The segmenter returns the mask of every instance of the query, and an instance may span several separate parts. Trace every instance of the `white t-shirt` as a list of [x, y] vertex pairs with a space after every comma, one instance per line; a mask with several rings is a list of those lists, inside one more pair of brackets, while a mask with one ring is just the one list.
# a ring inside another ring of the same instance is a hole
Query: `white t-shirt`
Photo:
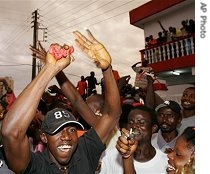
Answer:
[[0, 159], [0, 173], [3, 174], [16, 174], [14, 172], [9, 169], [5, 162], [5, 161]]
[[[168, 160], [167, 155], [158, 149], [156, 149], [156, 154], [154, 158], [147, 162], [142, 163], [135, 160], [134, 161], [134, 165], [136, 172], [136, 174], [165, 174], [167, 173], [166, 170], [168, 162], [167, 163]], [[123, 167], [122, 158], [120, 154], [115, 147], [106, 151], [105, 157], [103, 157], [102, 161], [100, 174], [123, 174]]]
[[161, 133], [161, 130], [159, 130], [158, 133], [153, 133], [151, 140], [152, 146], [156, 148], [161, 150], [162, 152], [166, 152], [164, 151], [168, 148], [174, 149], [175, 144], [176, 142], [176, 138], [177, 140], [178, 136], [174, 138], [174, 139], [169, 142], [166, 142], [163, 137]]
[[185, 128], [193, 126], [195, 126], [195, 116], [190, 116], [192, 117], [184, 118], [182, 119], [181, 124], [179, 128], [179, 134], [182, 134]]
[[106, 143], [106, 149], [113, 148], [115, 148], [117, 141], [119, 136], [121, 136], [121, 133], [119, 129], [114, 128], [114, 129], [111, 134], [109, 138]]

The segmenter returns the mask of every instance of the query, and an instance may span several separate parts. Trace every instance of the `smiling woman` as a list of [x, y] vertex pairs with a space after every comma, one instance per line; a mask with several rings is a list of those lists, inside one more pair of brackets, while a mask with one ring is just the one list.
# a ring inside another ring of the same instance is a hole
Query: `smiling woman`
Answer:
[[187, 127], [181, 135], [177, 140], [173, 151], [172, 152], [168, 154], [169, 162], [168, 160], [167, 174], [194, 174], [195, 172], [195, 127]]

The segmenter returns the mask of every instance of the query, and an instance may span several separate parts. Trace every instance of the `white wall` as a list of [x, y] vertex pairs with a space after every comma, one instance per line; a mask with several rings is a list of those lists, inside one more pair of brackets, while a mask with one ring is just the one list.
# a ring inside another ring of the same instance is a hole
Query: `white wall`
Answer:
[[190, 84], [182, 84], [184, 85], [180, 85], [168, 86], [168, 90], [166, 91], [156, 91], [157, 94], [161, 96], [164, 100], [173, 100], [179, 103], [179, 104], [181, 103], [181, 99], [183, 91], [187, 88], [190, 87], [194, 86]]
[[[179, 9], [169, 14], [165, 15], [160, 18], [155, 19], [151, 22], [146, 23], [144, 26], [144, 33], [145, 37], [151, 35], [153, 35], [154, 38], [157, 38], [157, 33], [162, 30], [157, 21], [160, 20], [165, 29], [166, 29], [167, 31], [170, 26], [178, 28], [181, 28], [182, 26], [181, 24], [182, 20], [190, 19], [194, 19], [195, 21], [195, 3], [189, 5]], [[178, 102], [180, 105], [180, 100], [183, 92], [187, 87], [194, 86], [190, 84], [184, 84], [180, 85], [168, 86], [168, 90], [166, 91], [156, 91], [156, 93], [160, 95], [164, 100], [174, 100]]]
[[191, 4], [173, 12], [169, 14], [165, 15], [160, 18], [156, 19], [151, 22], [145, 24], [144, 27], [145, 37], [146, 37], [152, 34], [154, 38], [157, 38], [157, 33], [162, 30], [157, 21], [160, 20], [164, 28], [165, 28], [167, 31], [170, 26], [178, 28], [181, 28], [181, 21], [187, 19], [194, 19], [195, 21], [195, 3]]

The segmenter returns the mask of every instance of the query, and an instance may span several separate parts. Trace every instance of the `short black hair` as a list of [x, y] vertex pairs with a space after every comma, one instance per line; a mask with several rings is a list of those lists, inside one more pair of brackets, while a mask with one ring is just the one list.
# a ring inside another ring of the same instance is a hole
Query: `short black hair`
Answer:
[[124, 103], [126, 104], [122, 104], [121, 107], [122, 111], [119, 121], [119, 127], [121, 128], [125, 126], [123, 125], [126, 125], [128, 121], [128, 114], [129, 114], [132, 107], [134, 107], [130, 104]]
[[157, 118], [155, 110], [148, 107], [144, 105], [139, 105], [141, 106], [136, 106], [132, 107], [130, 112], [135, 109], [146, 111], [148, 113], [149, 113], [151, 120], [152, 125], [158, 125]]
[[186, 141], [190, 147], [194, 147], [195, 145], [195, 127], [187, 127], [181, 135]]

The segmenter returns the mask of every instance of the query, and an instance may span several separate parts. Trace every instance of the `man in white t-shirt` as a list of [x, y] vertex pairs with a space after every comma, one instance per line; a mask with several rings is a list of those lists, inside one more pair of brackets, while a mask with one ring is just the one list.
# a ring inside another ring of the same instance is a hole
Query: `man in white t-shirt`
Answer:
[[[166, 154], [152, 146], [151, 141], [152, 134], [157, 130], [157, 123], [156, 116], [155, 112], [151, 109], [145, 106], [134, 106], [131, 110], [128, 116], [128, 126], [127, 126], [128, 130], [122, 128], [122, 136], [119, 137], [117, 143], [116, 148], [111, 149], [107, 150], [104, 158], [102, 159], [101, 170], [100, 174], [134, 174], [132, 173], [141, 174], [166, 174], [167, 160], [168, 160]], [[132, 136], [128, 135], [129, 129]]]
[[152, 141], [151, 141], [153, 146], [156, 147], [165, 153], [167, 153], [171, 151], [171, 149], [174, 149], [175, 144], [178, 137], [179, 131], [178, 133], [177, 127], [180, 123], [182, 119], [181, 116], [181, 108], [177, 102], [172, 100], [166, 100], [155, 108], [157, 115], [157, 119], [159, 127], [159, 128], [158, 132], [153, 134], [152, 137]]

